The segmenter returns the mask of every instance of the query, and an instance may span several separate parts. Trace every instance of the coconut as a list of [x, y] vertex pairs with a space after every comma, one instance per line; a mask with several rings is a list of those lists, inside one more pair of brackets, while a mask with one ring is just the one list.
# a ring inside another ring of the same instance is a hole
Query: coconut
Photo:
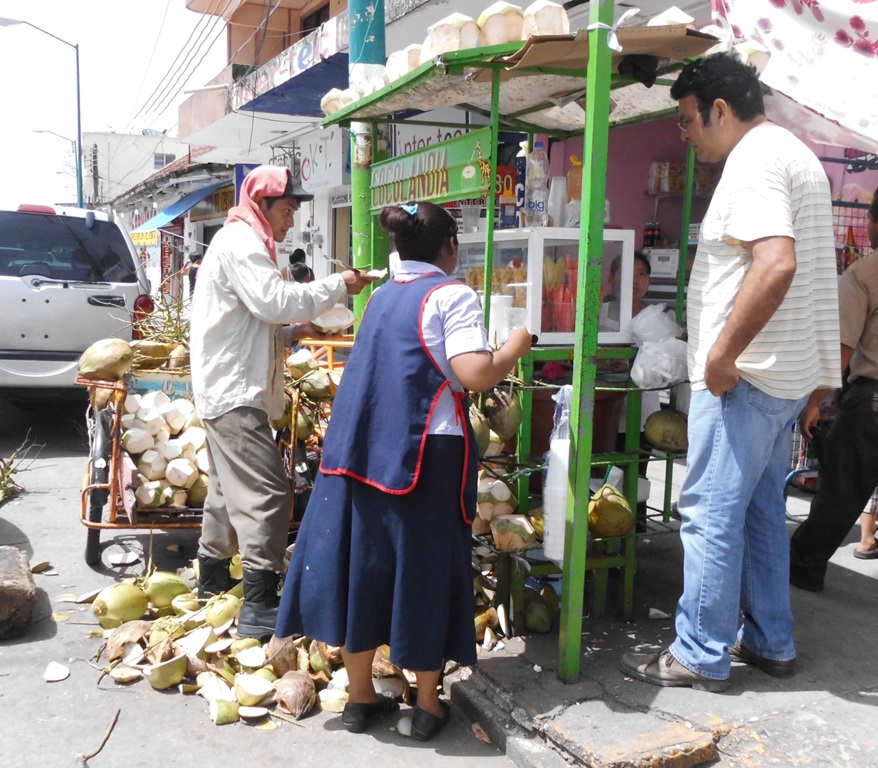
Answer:
[[150, 683], [154, 689], [163, 690], [177, 685], [182, 681], [185, 676], [187, 665], [187, 661], [186, 656], [181, 655], [157, 664], [147, 665], [143, 670], [143, 674]]
[[286, 363], [287, 369], [292, 377], [296, 379], [318, 367], [318, 363], [309, 349], [303, 348], [290, 354], [287, 358]]
[[196, 457], [195, 464], [200, 473], [208, 473], [210, 468], [209, 456], [206, 447], [203, 447], [196, 452]]
[[168, 368], [170, 369], [177, 370], [189, 367], [190, 361], [190, 357], [188, 348], [185, 345], [181, 344], [174, 347], [171, 351], [168, 358]]
[[153, 408], [157, 410], [169, 404], [171, 401], [169, 396], [159, 389], [153, 389], [141, 395], [141, 403], [143, 408]]
[[479, 481], [477, 489], [477, 513], [480, 518], [489, 521], [500, 515], [511, 515], [518, 506], [518, 501], [508, 483], [501, 478], [496, 477], [483, 470], [479, 475]]
[[121, 582], [108, 586], [100, 591], [92, 604], [92, 610], [102, 627], [109, 629], [115, 628], [126, 622], [140, 619], [146, 611], [148, 604], [148, 598], [141, 588], [129, 582]]
[[602, 538], [623, 536], [629, 532], [634, 522], [634, 515], [626, 497], [620, 491], [610, 484], [604, 484], [591, 498], [588, 509], [588, 527], [593, 536]]
[[308, 713], [313, 707], [316, 701], [316, 690], [314, 682], [305, 672], [297, 671], [290, 671], [274, 683], [278, 708], [298, 719]]
[[126, 395], [123, 404], [123, 414], [136, 414], [142, 406], [140, 395], [132, 393]]
[[236, 702], [218, 699], [214, 699], [209, 702], [209, 716], [212, 722], [217, 725], [223, 725], [237, 722], [239, 718], [239, 706]]
[[205, 622], [212, 627], [217, 628], [228, 622], [236, 617], [240, 609], [240, 600], [229, 593], [223, 593], [209, 599], [206, 606]]
[[176, 617], [168, 616], [164, 616], [152, 622], [148, 636], [148, 645], [154, 646], [169, 638], [172, 640], [182, 638], [185, 633], [185, 629]]
[[644, 431], [646, 438], [652, 445], [660, 450], [676, 453], [685, 453], [688, 448], [687, 432], [688, 424], [686, 415], [674, 410], [667, 409], [654, 412], [647, 419], [644, 426]]
[[501, 1], [495, 3], [481, 13], [477, 21], [478, 26], [481, 31], [480, 41], [483, 46], [493, 46], [522, 39], [523, 21], [523, 12], [520, 7]]
[[491, 428], [504, 442], [514, 437], [517, 433], [522, 421], [522, 412], [520, 402], [517, 393], [511, 393], [505, 388], [496, 388], [486, 395], [484, 405], [484, 413]]
[[124, 432], [122, 436], [122, 447], [131, 455], [136, 455], [140, 454], [154, 446], [154, 438], [147, 430], [136, 427], [132, 428]]
[[547, 605], [539, 593], [531, 589], [527, 589], [525, 594], [524, 623], [525, 629], [532, 632], [541, 633], [548, 633], [551, 629], [551, 614]]
[[155, 509], [168, 505], [173, 497], [173, 492], [168, 484], [163, 480], [149, 480], [141, 483], [135, 491], [135, 498], [139, 506], [143, 508]]
[[320, 691], [319, 696], [320, 705], [322, 710], [328, 712], [339, 713], [344, 711], [345, 706], [348, 702], [349, 696], [347, 692], [340, 690], [327, 688]]
[[164, 419], [156, 407], [144, 406], [136, 414], [137, 418], [144, 423], [144, 427], [151, 435], [156, 436], [161, 429], [166, 429], [166, 424]]
[[474, 403], [469, 407], [469, 417], [473, 428], [479, 457], [484, 456], [490, 443], [490, 427], [484, 414]]
[[[266, 654], [262, 647], [257, 641], [257, 645], [250, 647], [246, 647], [235, 652], [235, 644], [232, 645], [231, 649], [240, 665], [245, 668], [258, 669], [262, 667], [266, 661]], [[244, 639], [252, 639], [250, 638], [241, 638]]]
[[115, 667], [108, 672], [109, 676], [116, 682], [120, 684], [125, 684], [133, 682], [141, 678], [143, 673], [138, 669], [125, 665], [121, 665]]
[[495, 629], [499, 626], [499, 622], [497, 610], [493, 607], [488, 607], [475, 615], [475, 624], [476, 638], [478, 642], [482, 642], [485, 636], [485, 632], [488, 628]]
[[183, 428], [187, 418], [192, 411], [193, 407], [189, 401], [182, 399], [178, 399], [158, 408], [160, 414], [164, 419], [171, 434], [178, 434]]
[[199, 475], [198, 469], [189, 459], [183, 458], [177, 458], [167, 463], [165, 473], [168, 482], [177, 487], [187, 489], [191, 487], [196, 481]]
[[130, 345], [133, 351], [135, 366], [140, 369], [153, 369], [161, 367], [168, 362], [169, 356], [175, 345], [167, 343], [145, 339], [133, 341]]
[[134, 358], [134, 354], [129, 343], [122, 339], [114, 338], [108, 338], [96, 342], [88, 347], [83, 353], [79, 361], [79, 375], [86, 379], [114, 381], [119, 380], [131, 369]]
[[550, 0], [537, 0], [526, 8], [523, 15], [522, 38], [527, 39], [533, 35], [569, 35], [570, 27], [569, 19], [565, 7]]
[[239, 704], [246, 706], [257, 706], [273, 692], [274, 688], [274, 684], [263, 677], [246, 673], [235, 675], [234, 682], [234, 690]]
[[203, 427], [189, 426], [180, 434], [178, 439], [185, 445], [189, 445], [196, 452], [205, 445], [206, 437], [206, 433]]
[[208, 489], [208, 478], [206, 474], [200, 474], [188, 491], [188, 498], [187, 502], [190, 507], [202, 507], [207, 497]]
[[153, 447], [144, 451], [137, 463], [137, 471], [149, 481], [159, 480], [165, 477], [167, 462]]
[[306, 396], [315, 401], [328, 398], [332, 395], [332, 382], [326, 370], [318, 369], [307, 374], [299, 379], [299, 384], [301, 393]]
[[478, 47], [480, 31], [478, 26], [472, 18], [461, 13], [453, 13], [427, 28], [435, 53], [440, 54]]
[[210, 701], [216, 700], [235, 701], [235, 695], [231, 688], [221, 676], [211, 670], [197, 675], [196, 681], [199, 686], [198, 694]]
[[391, 82], [406, 75], [418, 67], [420, 63], [420, 54], [421, 48], [420, 44], [413, 44], [400, 51], [396, 51], [389, 56], [386, 65], [386, 69], [388, 77]]
[[164, 608], [172, 605], [172, 601], [176, 597], [190, 592], [190, 587], [184, 579], [175, 573], [160, 571], [154, 571], [142, 582], [142, 588], [152, 605], [158, 608]]
[[497, 549], [506, 551], [511, 550], [528, 548], [534, 545], [536, 539], [534, 530], [529, 519], [525, 515], [508, 514], [494, 516], [490, 522], [494, 544]]

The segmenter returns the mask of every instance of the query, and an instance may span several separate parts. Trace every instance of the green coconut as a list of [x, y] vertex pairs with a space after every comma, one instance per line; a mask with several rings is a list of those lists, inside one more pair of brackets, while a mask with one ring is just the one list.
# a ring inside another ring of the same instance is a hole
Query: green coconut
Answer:
[[634, 522], [634, 515], [626, 497], [617, 489], [609, 484], [604, 484], [591, 498], [588, 509], [588, 526], [593, 536], [601, 538], [623, 536], [629, 532]]
[[487, 420], [483, 412], [474, 404], [469, 408], [469, 417], [473, 428], [479, 457], [484, 456], [490, 443], [490, 436], [491, 430]]
[[687, 451], [688, 447], [687, 429], [688, 424], [686, 415], [674, 410], [667, 409], [654, 412], [647, 419], [644, 426], [644, 431], [647, 441], [657, 449], [674, 453], [682, 453]]
[[116, 338], [106, 338], [98, 341], [89, 346], [81, 355], [78, 366], [79, 375], [88, 379], [112, 381], [119, 380], [131, 369], [134, 358], [134, 354], [129, 343], [122, 339]]
[[150, 603], [157, 608], [165, 608], [172, 605], [173, 598], [191, 591], [190, 587], [184, 579], [175, 573], [160, 571], [155, 571], [142, 581], [141, 587], [149, 599]]
[[489, 426], [503, 441], [507, 441], [516, 435], [522, 422], [522, 412], [520, 402], [517, 393], [511, 393], [507, 388], [496, 388], [486, 395], [484, 403], [484, 412]]
[[141, 588], [131, 582], [121, 582], [108, 586], [100, 591], [92, 604], [92, 610], [102, 627], [109, 629], [115, 628], [126, 622], [141, 619], [148, 608], [148, 598]]

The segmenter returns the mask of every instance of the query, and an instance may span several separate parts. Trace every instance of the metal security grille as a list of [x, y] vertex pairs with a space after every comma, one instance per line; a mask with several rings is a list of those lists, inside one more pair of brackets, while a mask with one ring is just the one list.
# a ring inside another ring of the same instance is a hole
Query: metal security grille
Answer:
[[833, 221], [837, 266], [839, 275], [855, 260], [869, 253], [870, 249], [868, 234], [868, 204], [835, 200], [832, 204]]

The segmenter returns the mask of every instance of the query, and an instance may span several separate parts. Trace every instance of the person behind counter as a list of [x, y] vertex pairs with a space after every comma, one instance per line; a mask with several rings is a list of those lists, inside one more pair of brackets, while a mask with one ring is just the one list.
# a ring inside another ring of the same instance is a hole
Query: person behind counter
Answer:
[[[621, 256], [617, 256], [610, 265], [610, 278], [611, 292], [601, 305], [599, 317], [599, 331], [620, 331], [620, 305], [619, 298], [621, 278]], [[632, 318], [637, 316], [646, 306], [644, 298], [650, 286], [651, 264], [647, 255], [640, 251], [635, 251], [634, 256], [632, 294]], [[646, 439], [643, 431], [646, 420], [653, 413], [660, 410], [659, 392], [654, 390], [642, 391], [641, 398], [640, 450], [648, 454], [652, 452], [652, 446]], [[623, 404], [619, 421], [616, 444], [616, 451], [624, 452], [627, 420], [627, 407]], [[647, 511], [645, 502], [638, 502], [636, 509], [636, 524], [637, 532], [645, 532]], [[638, 463], [638, 475], [646, 479], [649, 461], [645, 460]], [[617, 362], [621, 364], [620, 368], [628, 369], [628, 361], [605, 361], [611, 364]]]
[[450, 278], [458, 264], [457, 224], [446, 210], [429, 202], [383, 208], [378, 221], [390, 234], [401, 259], [398, 273], [371, 296], [334, 401], [332, 418], [325, 437], [322, 461], [285, 581], [277, 625], [278, 636], [301, 634], [341, 647], [351, 695], [342, 715], [342, 725], [357, 734], [399, 709], [396, 700], [376, 694], [370, 677], [375, 648], [389, 643], [393, 664], [415, 671], [418, 695], [410, 732], [415, 739], [426, 742], [450, 721], [450, 705], [439, 698], [439, 681], [445, 659], [472, 666], [476, 661], [471, 575], [471, 522], [476, 503], [477, 453], [467, 410], [467, 390], [482, 391], [499, 383], [531, 348], [530, 331], [516, 328], [498, 351], [491, 353], [478, 296], [468, 285]]
[[[214, 237], [206, 253], [195, 286], [190, 331], [191, 377], [196, 409], [204, 424], [210, 465], [209, 482], [198, 549], [200, 598], [228, 590], [232, 585], [229, 570], [230, 558], [240, 550], [244, 571], [244, 599], [237, 626], [239, 636], [260, 638], [273, 634], [277, 612], [279, 579], [287, 543], [290, 486], [269, 426], [269, 418], [278, 418], [284, 413], [283, 370], [284, 334], [313, 335], [314, 329], [307, 323], [348, 294], [356, 294], [375, 279], [364, 273], [350, 270], [307, 285], [284, 282], [277, 267], [275, 243], [283, 240], [302, 201], [312, 197], [294, 183], [287, 168], [262, 165], [249, 172], [242, 186], [239, 205], [231, 209], [222, 229]], [[283, 323], [301, 324], [282, 329]]]

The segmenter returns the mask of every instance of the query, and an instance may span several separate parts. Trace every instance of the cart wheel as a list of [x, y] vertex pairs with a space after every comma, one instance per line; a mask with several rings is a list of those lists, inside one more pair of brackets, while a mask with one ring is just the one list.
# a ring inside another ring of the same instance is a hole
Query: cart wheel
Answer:
[[[90, 483], [107, 483], [109, 478], [111, 439], [111, 413], [107, 409], [96, 411], [90, 451], [91, 464]], [[88, 522], [101, 522], [105, 505], [109, 497], [109, 489], [91, 489], [88, 494]], [[100, 529], [87, 528], [84, 560], [89, 565], [94, 565], [100, 562]]]

